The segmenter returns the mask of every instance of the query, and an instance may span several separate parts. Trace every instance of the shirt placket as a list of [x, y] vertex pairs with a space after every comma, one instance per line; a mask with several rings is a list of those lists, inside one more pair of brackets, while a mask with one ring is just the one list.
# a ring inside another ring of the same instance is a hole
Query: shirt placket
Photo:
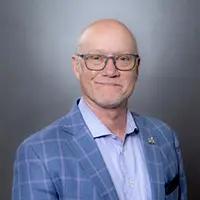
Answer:
[[[125, 142], [123, 145], [121, 142], [121, 148], [119, 153], [120, 167], [124, 177], [124, 181], [123, 188], [125, 200], [133, 200], [131, 199], [137, 200], [141, 200], [140, 196], [139, 195], [139, 191], [137, 179], [136, 175], [134, 171], [134, 169], [132, 169], [131, 174], [129, 171], [125, 160], [129, 158], [126, 158], [126, 146]], [[134, 162], [133, 165], [134, 167]]]

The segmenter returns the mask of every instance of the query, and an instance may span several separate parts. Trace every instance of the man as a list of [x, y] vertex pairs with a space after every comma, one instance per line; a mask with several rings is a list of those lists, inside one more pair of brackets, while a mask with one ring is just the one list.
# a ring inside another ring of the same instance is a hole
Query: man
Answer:
[[186, 200], [186, 182], [181, 155], [177, 138], [174, 132], [164, 123], [158, 120], [133, 113], [127, 107], [128, 100], [134, 89], [137, 79], [140, 60], [138, 53], [136, 41], [133, 35], [127, 27], [119, 21], [111, 19], [103, 19], [93, 23], [84, 30], [80, 38], [78, 46], [78, 53], [72, 57], [73, 67], [76, 78], [79, 80], [82, 93], [82, 97], [76, 101], [71, 111], [64, 117], [49, 126], [26, 139], [18, 148], [14, 168], [14, 174], [12, 200], [84, 200], [118, 200]]

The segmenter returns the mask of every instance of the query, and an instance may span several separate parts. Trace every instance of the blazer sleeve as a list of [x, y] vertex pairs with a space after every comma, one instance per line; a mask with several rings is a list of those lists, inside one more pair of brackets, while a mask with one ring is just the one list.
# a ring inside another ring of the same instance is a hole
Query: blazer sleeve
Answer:
[[14, 165], [13, 173], [12, 196], [12, 200], [58, 200], [59, 198], [55, 188], [51, 179], [46, 169], [44, 164], [37, 153], [36, 152], [30, 144], [24, 143], [20, 145], [17, 151], [15, 160]]
[[179, 194], [180, 200], [187, 200], [187, 184], [186, 177], [184, 169], [183, 161], [180, 148], [179, 143], [179, 142], [176, 135], [174, 133], [174, 139], [175, 149], [176, 151], [179, 164]]

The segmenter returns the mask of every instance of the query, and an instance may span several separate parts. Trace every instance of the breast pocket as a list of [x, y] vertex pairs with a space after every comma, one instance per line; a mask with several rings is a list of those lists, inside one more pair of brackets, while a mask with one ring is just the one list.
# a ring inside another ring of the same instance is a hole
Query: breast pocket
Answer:
[[166, 200], [178, 200], [179, 198], [179, 174], [177, 174], [171, 181], [165, 184], [165, 190]]
[[179, 200], [180, 199], [179, 194], [179, 185], [172, 193], [168, 194], [165, 198], [165, 200]]

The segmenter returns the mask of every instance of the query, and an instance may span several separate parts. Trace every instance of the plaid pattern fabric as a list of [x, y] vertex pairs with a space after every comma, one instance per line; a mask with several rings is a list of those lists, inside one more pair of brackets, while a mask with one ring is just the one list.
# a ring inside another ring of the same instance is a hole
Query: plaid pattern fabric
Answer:
[[[76, 102], [70, 113], [44, 129], [34, 134], [22, 142], [17, 151], [14, 166], [14, 172], [12, 192], [12, 200], [84, 200], [117, 200], [118, 198], [109, 173], [106, 167], [99, 150], [88, 129], [81, 115]], [[183, 168], [182, 159], [176, 135], [163, 122], [150, 118], [138, 115], [133, 113], [134, 119], [139, 130], [138, 134], [140, 135], [141, 142], [144, 149], [148, 172], [150, 179], [152, 198], [154, 200], [187, 200], [186, 180]], [[166, 182], [170, 182], [177, 173], [179, 173], [179, 186], [170, 194], [166, 196], [164, 186]], [[152, 136], [155, 142], [154, 145], [148, 141]]]

